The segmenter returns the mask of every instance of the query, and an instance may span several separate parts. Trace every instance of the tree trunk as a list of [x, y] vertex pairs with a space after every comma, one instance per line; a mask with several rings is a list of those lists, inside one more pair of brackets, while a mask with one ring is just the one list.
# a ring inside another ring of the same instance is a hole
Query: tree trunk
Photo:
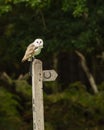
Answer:
[[86, 60], [83, 54], [78, 51], [75, 51], [75, 53], [79, 56], [81, 64], [82, 67], [86, 75], [93, 90], [95, 94], [98, 93], [97, 85], [96, 84], [93, 76], [90, 72], [88, 67], [86, 63]]

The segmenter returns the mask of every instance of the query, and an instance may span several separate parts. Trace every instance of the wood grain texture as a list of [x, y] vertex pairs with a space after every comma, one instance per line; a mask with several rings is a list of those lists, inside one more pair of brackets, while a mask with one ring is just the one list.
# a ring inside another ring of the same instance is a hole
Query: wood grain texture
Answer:
[[42, 68], [42, 62], [39, 60], [35, 59], [32, 64], [32, 96], [33, 112], [33, 130], [44, 130], [44, 115], [43, 100], [43, 87], [42, 83], [43, 79], [42, 80], [43, 75]]

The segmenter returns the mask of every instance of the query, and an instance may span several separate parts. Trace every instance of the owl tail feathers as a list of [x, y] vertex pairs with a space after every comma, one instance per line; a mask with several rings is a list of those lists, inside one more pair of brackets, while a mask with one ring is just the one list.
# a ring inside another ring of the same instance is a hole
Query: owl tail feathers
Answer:
[[24, 62], [28, 59], [24, 56], [21, 61], [22, 62]]
[[23, 57], [23, 60], [22, 58], [21, 62], [25, 62], [26, 60], [30, 62], [34, 60], [34, 57], [30, 57], [30, 58]]
[[25, 62], [26, 61], [22, 59], [21, 62]]

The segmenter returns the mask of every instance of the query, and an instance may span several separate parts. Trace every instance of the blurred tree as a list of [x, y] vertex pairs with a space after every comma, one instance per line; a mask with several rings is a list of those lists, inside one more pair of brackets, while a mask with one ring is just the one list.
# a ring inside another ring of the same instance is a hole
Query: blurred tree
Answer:
[[0, 79], [0, 129], [5, 130], [20, 130], [22, 129], [27, 130], [32, 129], [32, 113], [31, 106], [32, 108], [31, 97], [31, 86], [27, 83], [26, 79], [24, 81], [24, 78], [28, 78], [26, 77], [22, 77], [16, 80], [11, 79], [6, 73], [2, 73]]
[[[31, 90], [30, 86], [26, 80], [18, 80], [17, 77], [22, 73], [26, 73], [28, 66], [20, 63], [25, 50], [28, 44], [38, 37], [43, 38], [44, 42], [44, 49], [39, 58], [43, 60], [44, 68], [48, 69], [52, 68], [59, 69], [57, 70], [62, 73], [58, 75], [63, 79], [60, 83], [60, 88], [57, 89], [57, 84], [53, 84], [49, 86], [45, 84], [46, 103], [45, 107], [46, 113], [46, 123], [47, 129], [53, 130], [58, 129], [69, 129], [69, 122], [70, 120], [70, 125], [81, 126], [82, 123], [86, 124], [87, 121], [87, 127], [94, 126], [98, 123], [102, 125], [104, 121], [103, 116], [103, 110], [104, 106], [103, 99], [103, 91], [97, 95], [93, 96], [89, 94], [86, 90], [81, 91], [76, 87], [72, 87], [73, 85], [68, 90], [68, 84], [77, 80], [83, 79], [84, 76], [81, 73], [82, 69], [79, 73], [78, 71], [79, 67], [75, 55], [73, 56], [74, 51], [77, 50], [83, 53], [86, 58], [88, 65], [89, 69], [93, 72], [95, 77], [101, 81], [104, 77], [103, 75], [103, 71], [95, 72], [98, 68], [96, 64], [101, 65], [98, 58], [98, 61], [95, 56], [100, 53], [101, 54], [104, 50], [103, 45], [104, 47], [103, 27], [104, 29], [104, 4], [103, 0], [90, 1], [88, 0], [41, 0], [0, 0], [0, 58], [0, 72], [6, 71], [12, 78], [7, 79], [3, 81], [3, 79], [0, 80], [0, 92], [1, 100], [3, 99], [5, 106], [1, 101], [0, 105], [1, 107], [0, 111], [1, 129], [7, 129], [14, 130], [17, 122], [18, 125], [17, 130], [22, 129], [26, 130], [31, 129], [31, 104], [30, 100], [31, 94], [30, 92]], [[67, 82], [67, 84], [64, 84], [64, 88], [60, 89], [62, 84]], [[78, 84], [73, 86], [82, 86], [82, 84]], [[8, 124], [7, 127], [3, 124], [4, 122]], [[11, 115], [11, 111], [9, 111], [13, 109], [13, 113]], [[15, 76], [17, 80], [13, 80]], [[50, 115], [55, 115], [54, 118]], [[61, 89], [61, 94], [59, 93]], [[52, 107], [54, 109], [49, 109]], [[7, 115], [10, 113], [10, 116]], [[100, 76], [98, 75], [100, 72]], [[0, 74], [0, 78], [2, 77]], [[11, 119], [8, 118], [11, 117]]]
[[[74, 0], [76, 1], [68, 0], [59, 1], [61, 0], [54, 1], [50, 0], [45, 1], [33, 0], [26, 1], [28, 0], [1, 0], [0, 3], [0, 20], [1, 18], [0, 25], [1, 25], [0, 30], [0, 35], [1, 33], [0, 40], [1, 44], [0, 45], [0, 54], [1, 60], [0, 64], [1, 68], [0, 71], [6, 70], [8, 72], [13, 74], [14, 70], [15, 71], [17, 75], [26, 71], [25, 69], [23, 70], [19, 67], [24, 66], [24, 65], [20, 63], [22, 57], [27, 45], [31, 42], [37, 37], [42, 37], [45, 42], [44, 49], [41, 56], [40, 56], [44, 61], [45, 57], [47, 57], [49, 62], [53, 64], [53, 66], [57, 68], [57, 65], [58, 61], [56, 61], [58, 57], [57, 58], [58, 53], [60, 55], [64, 52], [68, 55], [69, 55], [69, 51], [79, 50], [84, 53], [83, 54], [91, 59], [94, 59], [95, 55], [102, 51], [103, 51], [103, 24], [102, 24], [104, 19], [103, 14], [104, 9], [103, 8], [103, 1], [96, 1], [96, 2], [84, 0]], [[93, 65], [96, 63], [92, 63]], [[5, 50], [5, 55], [4, 53]]]

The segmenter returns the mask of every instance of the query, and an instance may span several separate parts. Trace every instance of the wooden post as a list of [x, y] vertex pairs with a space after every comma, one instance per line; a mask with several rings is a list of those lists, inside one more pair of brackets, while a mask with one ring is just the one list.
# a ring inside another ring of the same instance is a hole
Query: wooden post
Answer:
[[44, 116], [43, 101], [43, 88], [42, 84], [43, 80], [42, 63], [40, 60], [36, 59], [34, 59], [34, 61], [32, 63], [32, 98], [33, 114], [33, 130], [44, 130]]
[[44, 70], [43, 72], [42, 67], [42, 62], [40, 60], [36, 59], [34, 59], [34, 61], [32, 63], [32, 100], [33, 116], [33, 130], [44, 130], [44, 115], [43, 100], [43, 81], [53, 81], [57, 78], [58, 74], [53, 70]]

